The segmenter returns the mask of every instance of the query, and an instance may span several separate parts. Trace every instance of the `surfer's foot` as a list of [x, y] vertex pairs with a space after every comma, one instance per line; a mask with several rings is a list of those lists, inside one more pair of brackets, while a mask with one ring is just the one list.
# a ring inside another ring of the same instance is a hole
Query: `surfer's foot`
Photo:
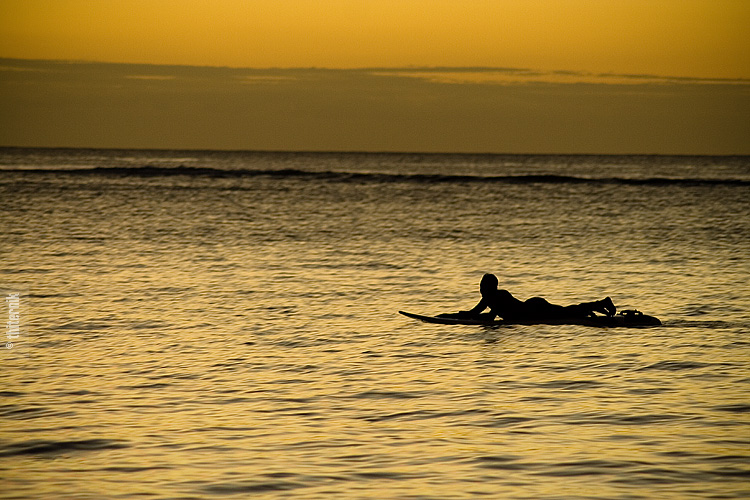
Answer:
[[590, 303], [592, 308], [592, 316], [594, 312], [601, 313], [608, 316], [614, 316], [616, 309], [610, 297], [607, 298], [597, 301]]
[[614, 316], [616, 312], [616, 307], [610, 297], [606, 297], [606, 298], [599, 302], [601, 303], [605, 313], [609, 316]]

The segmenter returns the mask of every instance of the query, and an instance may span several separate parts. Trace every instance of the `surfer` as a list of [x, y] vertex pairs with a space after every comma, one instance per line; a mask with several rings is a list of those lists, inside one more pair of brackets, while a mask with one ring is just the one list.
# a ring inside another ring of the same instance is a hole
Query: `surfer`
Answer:
[[[476, 306], [468, 311], [461, 311], [452, 317], [467, 317], [493, 320], [496, 316], [506, 320], [577, 318], [593, 316], [596, 311], [609, 316], [614, 316], [616, 308], [610, 297], [598, 301], [581, 303], [576, 305], [562, 306], [549, 303], [545, 298], [537, 297], [522, 301], [514, 297], [506, 290], [498, 289], [498, 278], [492, 274], [485, 274], [480, 283], [480, 291], [482, 298]], [[489, 308], [490, 313], [482, 313]]]

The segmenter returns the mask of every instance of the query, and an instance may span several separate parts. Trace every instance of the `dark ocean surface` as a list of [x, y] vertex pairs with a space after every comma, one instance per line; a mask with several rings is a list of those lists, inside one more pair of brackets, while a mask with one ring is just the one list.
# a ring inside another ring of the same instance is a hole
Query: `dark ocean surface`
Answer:
[[[16, 149], [0, 149], [0, 289], [20, 296], [20, 334], [3, 353], [0, 417], [0, 496], [6, 498], [95, 499], [281, 499], [737, 499], [750, 497], [750, 157], [457, 155]], [[469, 308], [479, 300], [478, 282], [484, 272], [496, 273], [502, 286], [523, 299], [539, 295], [561, 305], [611, 296], [620, 309], [636, 308], [663, 320], [662, 328], [623, 329], [541, 325], [492, 328], [422, 324], [396, 314], [399, 308], [427, 315]]]

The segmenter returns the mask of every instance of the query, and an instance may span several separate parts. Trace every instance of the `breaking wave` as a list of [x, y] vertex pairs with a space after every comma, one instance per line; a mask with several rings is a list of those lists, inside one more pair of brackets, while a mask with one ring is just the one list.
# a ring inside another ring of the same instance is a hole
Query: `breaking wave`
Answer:
[[497, 183], [520, 184], [608, 184], [666, 186], [671, 185], [710, 186], [715, 185], [750, 186], [750, 180], [738, 179], [649, 177], [643, 178], [615, 177], [586, 177], [549, 174], [507, 175], [494, 176], [478, 175], [410, 174], [321, 171], [313, 171], [297, 169], [221, 169], [206, 167], [160, 167], [147, 165], [139, 167], [101, 167], [70, 169], [4, 169], [3, 172], [14, 172], [27, 174], [81, 176], [152, 177], [172, 177], [177, 176], [219, 178], [251, 178], [255, 177], [324, 180], [339, 182], [380, 182], [447, 183]]

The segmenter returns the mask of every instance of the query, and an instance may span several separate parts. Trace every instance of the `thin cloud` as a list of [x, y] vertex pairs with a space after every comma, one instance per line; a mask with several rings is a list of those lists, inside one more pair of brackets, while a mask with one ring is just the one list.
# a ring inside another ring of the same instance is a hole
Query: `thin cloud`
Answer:
[[0, 145], [295, 150], [587, 153], [747, 154], [747, 117], [750, 112], [750, 82], [739, 80], [716, 80], [629, 74], [591, 74], [569, 70], [541, 71], [526, 68], [433, 67], [334, 69], [310, 68], [241, 68], [0, 60], [0, 66], [31, 68], [48, 71], [4, 71], [0, 73]]
[[250, 85], [255, 84], [261, 84], [288, 83], [293, 81], [297, 81], [299, 78], [292, 76], [270, 75], [247, 75], [245, 76], [237, 77], [241, 83]]
[[506, 85], [543, 83], [566, 84], [611, 84], [626, 85], [649, 84], [712, 84], [745, 85], [750, 83], [749, 79], [705, 78], [665, 76], [646, 74], [593, 73], [565, 70], [545, 71], [520, 68], [501, 68], [481, 67], [453, 68], [441, 67], [439, 68], [383, 68], [368, 71], [372, 75], [423, 79], [433, 83], [450, 84], [502, 84]]
[[11, 72], [46, 72], [47, 70], [39, 68], [34, 68], [24, 67], [9, 65], [0, 65], [0, 71]]
[[167, 80], [173, 80], [177, 77], [173, 75], [128, 75], [124, 77], [127, 79], [142, 80], [154, 80], [158, 81]]
[[681, 83], [690, 84], [719, 84], [742, 85], [746, 85], [750, 83], [750, 79], [736, 78], [708, 78], [690, 77], [668, 76], [663, 76], [647, 74], [628, 74], [604, 73], [596, 76], [606, 79], [614, 79], [631, 80], [640, 83], [673, 83], [677, 84]]

